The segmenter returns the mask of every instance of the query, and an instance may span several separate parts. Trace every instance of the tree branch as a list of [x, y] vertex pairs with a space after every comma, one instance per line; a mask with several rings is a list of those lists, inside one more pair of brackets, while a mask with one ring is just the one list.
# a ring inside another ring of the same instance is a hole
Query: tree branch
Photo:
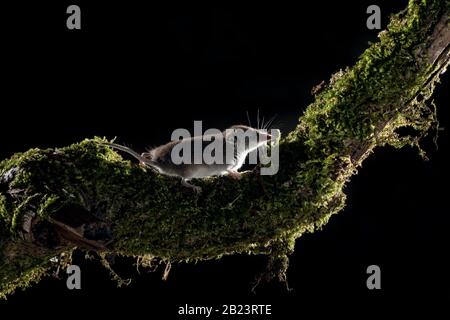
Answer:
[[62, 148], [42, 150], [33, 149], [0, 162], [0, 295], [5, 296], [19, 287], [25, 287], [37, 281], [52, 266], [51, 257], [58, 257], [59, 264], [66, 263], [70, 252], [76, 247], [107, 253], [144, 257], [148, 260], [159, 258], [168, 263], [216, 258], [235, 253], [270, 254], [272, 265], [283, 266], [273, 271], [281, 279], [285, 279], [286, 257], [294, 248], [295, 240], [304, 233], [322, 227], [331, 216], [343, 208], [345, 202], [344, 185], [376, 146], [391, 145], [399, 147], [409, 144], [419, 147], [419, 137], [400, 137], [396, 130], [402, 127], [412, 127], [423, 137], [436, 123], [435, 111], [428, 104], [439, 78], [449, 64], [450, 54], [449, 2], [443, 0], [421, 1], [411, 0], [407, 9], [393, 17], [386, 31], [380, 33], [378, 42], [369, 46], [353, 68], [334, 74], [302, 117], [296, 129], [280, 142], [280, 170], [276, 176], [260, 176], [256, 171], [237, 182], [227, 177], [206, 179], [195, 182], [204, 189], [201, 194], [194, 194], [180, 184], [178, 179], [162, 176], [124, 160], [115, 152], [98, 143], [105, 140], [95, 138]]

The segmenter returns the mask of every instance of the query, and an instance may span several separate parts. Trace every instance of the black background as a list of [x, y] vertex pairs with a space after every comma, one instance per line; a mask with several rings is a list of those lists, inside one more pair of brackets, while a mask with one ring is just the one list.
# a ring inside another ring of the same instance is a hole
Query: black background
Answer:
[[[22, 2], [1, 7], [2, 55], [0, 125], [0, 159], [30, 148], [63, 146], [94, 135], [112, 137], [139, 150], [168, 141], [173, 130], [180, 127], [191, 129], [195, 120], [203, 120], [204, 128], [223, 128], [246, 120], [246, 110], [255, 118], [257, 108], [266, 118], [277, 114], [278, 125], [284, 133], [292, 129], [306, 106], [312, 101], [311, 88], [341, 68], [353, 65], [370, 41], [377, 41], [377, 32], [366, 28], [366, 6], [377, 3], [381, 8], [385, 28], [389, 15], [406, 7], [406, 1], [364, 1], [358, 3], [325, 1], [302, 4], [272, 2], [199, 4], [143, 3], [122, 1]], [[135, 278], [129, 287], [118, 289], [98, 262], [76, 258], [82, 269], [82, 291], [68, 291], [63, 280], [47, 279], [25, 292], [19, 292], [0, 304], [0, 309], [11, 305], [18, 311], [41, 311], [52, 316], [57, 305], [70, 311], [101, 312], [123, 310], [130, 314], [143, 311], [150, 318], [176, 318], [177, 307], [185, 304], [210, 305], [256, 303], [272, 304], [273, 318], [297, 318], [311, 312], [354, 313], [364, 318], [372, 313], [397, 311], [401, 314], [421, 308], [434, 311], [448, 304], [450, 296], [448, 252], [448, 230], [449, 132], [441, 130], [438, 150], [428, 141], [424, 141], [431, 161], [424, 162], [415, 150], [380, 148], [365, 163], [347, 187], [347, 209], [332, 218], [322, 231], [305, 235], [298, 240], [288, 273], [290, 292], [277, 283], [262, 285], [255, 294], [250, 292], [252, 282], [266, 261], [264, 257], [234, 256], [195, 265], [174, 265], [167, 281], [161, 281], [162, 271], [139, 275], [127, 261], [119, 261], [116, 267], [120, 274]], [[447, 73], [435, 96], [442, 128], [449, 127], [449, 77]], [[69, 4], [79, 4], [82, 12], [82, 30], [66, 30], [66, 9]], [[382, 273], [382, 290], [369, 291], [366, 287], [366, 267], [372, 264], [380, 265]]]

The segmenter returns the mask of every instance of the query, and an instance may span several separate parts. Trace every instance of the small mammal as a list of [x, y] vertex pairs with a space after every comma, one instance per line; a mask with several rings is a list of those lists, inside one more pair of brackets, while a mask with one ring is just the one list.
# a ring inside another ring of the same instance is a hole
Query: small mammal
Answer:
[[[139, 160], [141, 164], [149, 167], [164, 175], [181, 177], [183, 186], [191, 188], [196, 192], [201, 192], [201, 188], [189, 183], [190, 179], [210, 177], [212, 176], [229, 175], [236, 179], [240, 179], [242, 173], [238, 171], [243, 165], [248, 154], [269, 142], [273, 142], [273, 138], [266, 130], [258, 129], [243, 125], [235, 125], [220, 133], [220, 134], [205, 136], [205, 135], [173, 141], [155, 148], [147, 152], [140, 154], [127, 147], [113, 143], [101, 143], [112, 148], [126, 152]], [[172, 152], [177, 145], [183, 147], [179, 144], [192, 144], [196, 142], [203, 145], [205, 141], [211, 141], [217, 139], [222, 139], [225, 151], [227, 144], [233, 152], [229, 159], [232, 161], [224, 161], [221, 163], [214, 163], [208, 164], [203, 162], [199, 164], [193, 163], [185, 163], [175, 164], [172, 156]], [[249, 139], [244, 141], [237, 139], [237, 132], [258, 137], [258, 139]]]

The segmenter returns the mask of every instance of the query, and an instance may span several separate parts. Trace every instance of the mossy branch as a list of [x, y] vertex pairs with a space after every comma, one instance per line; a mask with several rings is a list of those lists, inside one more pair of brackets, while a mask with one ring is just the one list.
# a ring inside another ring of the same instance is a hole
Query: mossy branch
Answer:
[[[195, 194], [181, 185], [179, 179], [162, 176], [124, 160], [115, 152], [99, 144], [99, 137], [61, 148], [41, 150], [35, 148], [0, 162], [0, 297], [36, 281], [54, 264], [67, 263], [67, 255], [75, 246], [97, 251], [101, 256], [107, 253], [141, 257], [138, 261], [150, 261], [156, 257], [168, 263], [216, 258], [235, 253], [270, 254], [271, 266], [277, 266], [278, 277], [283, 280], [287, 262], [286, 255], [292, 251], [297, 238], [307, 231], [312, 232], [326, 223], [331, 215], [342, 209], [345, 202], [344, 185], [375, 147], [388, 144], [399, 147], [409, 144], [419, 147], [419, 138], [437, 125], [435, 111], [428, 103], [439, 78], [449, 63], [450, 40], [449, 15], [449, 1], [440, 0], [410, 1], [407, 9], [393, 17], [386, 31], [380, 33], [378, 42], [370, 46], [361, 56], [355, 66], [332, 76], [328, 84], [320, 91], [299, 121], [298, 127], [280, 142], [280, 171], [275, 176], [260, 176], [256, 171], [237, 182], [227, 177], [207, 179], [195, 182], [203, 188], [202, 194]], [[420, 136], [402, 137], [397, 134], [398, 129], [406, 126], [414, 128]]]

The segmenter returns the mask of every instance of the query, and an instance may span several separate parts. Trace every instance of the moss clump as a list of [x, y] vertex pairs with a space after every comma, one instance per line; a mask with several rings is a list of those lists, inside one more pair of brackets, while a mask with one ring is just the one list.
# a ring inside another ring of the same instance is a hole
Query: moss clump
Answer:
[[[3, 292], [10, 292], [39, 278], [50, 257], [72, 249], [80, 242], [63, 240], [56, 246], [50, 244], [51, 232], [61, 218], [86, 219], [83, 236], [88, 237], [87, 227], [100, 226], [107, 230], [94, 240], [100, 242], [104, 251], [131, 256], [152, 256], [171, 262], [218, 258], [224, 255], [239, 252], [272, 255], [271, 265], [281, 267], [279, 275], [282, 279], [287, 263], [286, 255], [293, 250], [296, 239], [305, 232], [321, 228], [333, 214], [343, 208], [345, 201], [343, 187], [348, 179], [373, 148], [387, 143], [397, 146], [418, 143], [416, 138], [400, 138], [395, 131], [401, 126], [412, 126], [424, 134], [435, 122], [434, 114], [424, 101], [430, 97], [439, 73], [449, 61], [432, 64], [427, 60], [427, 51], [433, 39], [431, 35], [440, 18], [448, 16], [449, 2], [435, 0], [426, 2], [410, 1], [407, 11], [393, 17], [387, 31], [382, 32], [379, 41], [366, 50], [354, 67], [333, 76], [327, 89], [320, 93], [301, 118], [298, 127], [280, 142], [280, 172], [274, 176], [247, 175], [238, 183], [227, 177], [206, 179], [194, 182], [203, 188], [202, 194], [195, 194], [181, 186], [178, 179], [158, 175], [124, 160], [116, 153], [100, 144], [101, 138], [90, 139], [59, 149], [33, 149], [0, 162], [0, 248], [2, 253], [1, 284]], [[30, 217], [48, 234], [45, 240], [35, 238], [43, 233], [32, 229], [32, 238], [23, 228]], [[28, 246], [29, 255], [12, 253]], [[417, 98], [421, 93], [423, 100]]]

